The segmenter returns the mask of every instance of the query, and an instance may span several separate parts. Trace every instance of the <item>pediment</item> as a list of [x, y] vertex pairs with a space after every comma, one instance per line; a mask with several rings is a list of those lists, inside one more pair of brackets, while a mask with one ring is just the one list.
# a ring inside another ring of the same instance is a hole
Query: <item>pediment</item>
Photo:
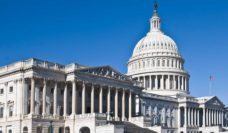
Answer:
[[122, 80], [129, 81], [128, 77], [126, 75], [122, 74], [116, 70], [109, 66], [102, 66], [100, 67], [94, 67], [86, 68], [78, 70], [77, 71], [85, 73], [89, 73], [89, 74], [101, 76], [105, 77], [114, 78], [112, 79]]
[[213, 97], [213, 98], [207, 101], [206, 104], [207, 106], [211, 106], [224, 107], [224, 105], [221, 101], [221, 100], [216, 97]]

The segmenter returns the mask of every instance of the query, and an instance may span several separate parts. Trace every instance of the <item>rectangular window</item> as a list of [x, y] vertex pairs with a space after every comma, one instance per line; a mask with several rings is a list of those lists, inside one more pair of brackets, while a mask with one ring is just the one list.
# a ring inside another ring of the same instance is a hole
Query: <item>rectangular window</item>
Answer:
[[0, 94], [4, 94], [4, 89], [0, 89]]
[[12, 85], [9, 89], [9, 93], [10, 91], [12, 94], [13, 90], [13, 88]]
[[4, 118], [3, 117], [4, 108], [2, 107], [0, 107], [0, 118]]
[[9, 117], [12, 117], [13, 115], [13, 109], [12, 105], [9, 109]]

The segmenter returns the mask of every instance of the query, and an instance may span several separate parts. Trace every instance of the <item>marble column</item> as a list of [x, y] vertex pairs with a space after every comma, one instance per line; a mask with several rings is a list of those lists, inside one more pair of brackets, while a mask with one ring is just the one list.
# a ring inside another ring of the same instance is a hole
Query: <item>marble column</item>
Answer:
[[94, 94], [95, 88], [94, 90], [94, 85], [92, 83], [91, 90], [91, 113], [94, 113], [94, 102], [95, 102], [94, 98]]
[[56, 116], [57, 114], [57, 90], [58, 84], [59, 83], [55, 82], [54, 89], [54, 98], [53, 96], [54, 100], [53, 99], [54, 103], [54, 107], [53, 112], [53, 116]]
[[111, 102], [110, 104], [111, 100], [110, 102], [111, 98], [111, 89], [112, 88], [108, 87], [107, 100], [107, 112], [110, 113], [111, 112], [110, 105], [111, 107]]
[[149, 90], [152, 90], [152, 78], [150, 74], [149, 77]]
[[181, 85], [180, 82], [181, 84], [180, 80], [181, 76], [177, 76], [177, 80], [178, 84], [177, 89], [180, 90], [181, 90], [181, 86], [180, 88]]
[[85, 111], [86, 107], [86, 86], [84, 82], [83, 81], [82, 88], [82, 114], [85, 114], [86, 113], [86, 109]]
[[122, 121], [125, 121], [125, 116], [126, 118], [125, 113], [125, 90], [123, 90], [122, 97]]
[[132, 114], [132, 92], [130, 90], [129, 95], [129, 120], [131, 120]]
[[47, 86], [47, 82], [45, 79], [43, 82], [43, 95], [42, 100], [43, 98], [42, 105], [43, 105], [42, 108], [42, 115], [45, 116], [46, 114], [46, 98]]
[[158, 75], [156, 75], [155, 78], [155, 90], [158, 90]]
[[99, 93], [99, 113], [103, 113], [103, 87], [101, 85]]
[[194, 107], [194, 125], [196, 128], [197, 124], [197, 111]]
[[206, 110], [207, 109], [203, 108], [203, 127], [206, 127]]
[[115, 120], [118, 121], [118, 89], [116, 87], [115, 92]]
[[209, 122], [207, 121], [209, 120], [208, 109], [206, 109], [206, 125], [207, 127]]
[[76, 82], [74, 81], [72, 81], [72, 114], [70, 115], [74, 116], [76, 111]]
[[197, 113], [197, 126], [200, 127], [200, 110], [198, 108]]
[[143, 80], [144, 88], [146, 88], [147, 90], [146, 83], [146, 76], [143, 76]]
[[30, 109], [30, 113], [32, 116], [35, 112], [34, 113], [35, 103], [35, 79], [33, 78], [31, 78], [31, 102]]
[[65, 83], [64, 94], [64, 117], [68, 116], [67, 115], [67, 99], [68, 87], [67, 83]]
[[188, 110], [188, 128], [191, 124], [191, 111], [189, 107]]
[[181, 83], [181, 89], [183, 92], [184, 88], [184, 76], [182, 76], [181, 80], [182, 78], [182, 83], [181, 81], [182, 85]]
[[184, 125], [185, 129], [188, 125], [187, 122], [188, 124], [188, 118], [189, 120], [188, 115], [187, 111], [188, 111], [187, 107], [184, 107], [184, 114], [185, 112], [184, 117], [185, 115], [184, 120]]

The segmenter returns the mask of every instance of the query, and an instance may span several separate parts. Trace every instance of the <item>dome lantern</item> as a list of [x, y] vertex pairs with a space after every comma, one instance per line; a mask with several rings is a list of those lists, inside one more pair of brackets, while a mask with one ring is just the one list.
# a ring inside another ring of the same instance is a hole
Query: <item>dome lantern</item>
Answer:
[[161, 25], [160, 17], [158, 15], [158, 5], [156, 0], [155, 0], [154, 4], [153, 15], [150, 21], [152, 22], [150, 22], [151, 24], [151, 31], [160, 31]]

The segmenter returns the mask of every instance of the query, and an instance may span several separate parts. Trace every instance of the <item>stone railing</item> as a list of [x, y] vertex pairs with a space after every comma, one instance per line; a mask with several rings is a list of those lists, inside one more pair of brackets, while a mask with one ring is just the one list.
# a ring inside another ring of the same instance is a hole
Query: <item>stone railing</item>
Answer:
[[172, 101], [176, 102], [178, 100], [176, 98], [164, 96], [154, 94], [148, 93], [142, 93], [143, 98], [144, 97], [153, 98], [159, 99]]
[[0, 67], [0, 74], [3, 74], [15, 71], [24, 69], [29, 68], [34, 66], [44, 68], [53, 70], [62, 71], [64, 72], [65, 70], [65, 66], [63, 65], [53, 63], [40, 60], [36, 59], [32, 58], [34, 59], [31, 59], [27, 60], [14, 63], [6, 66]]
[[193, 97], [181, 97], [183, 98], [179, 98], [178, 101], [181, 102], [198, 102], [198, 100]]
[[75, 118], [78, 119], [91, 118], [106, 118], [107, 117], [106, 114], [96, 113], [92, 113], [88, 114], [84, 114], [76, 115]]

